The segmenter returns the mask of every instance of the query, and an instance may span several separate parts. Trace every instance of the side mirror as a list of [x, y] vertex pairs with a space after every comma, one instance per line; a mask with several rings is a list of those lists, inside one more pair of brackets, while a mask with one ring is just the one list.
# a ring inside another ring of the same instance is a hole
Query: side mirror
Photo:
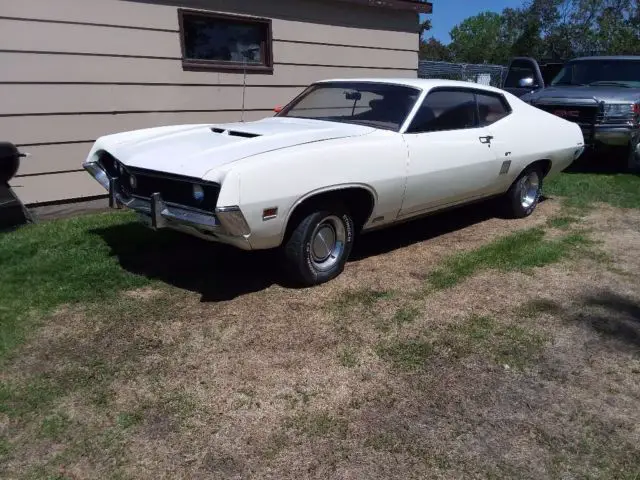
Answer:
[[533, 78], [531, 77], [526, 77], [521, 79], [520, 79], [518, 84], [520, 88], [534, 88], [535, 86], [535, 82]]
[[283, 106], [277, 106], [274, 108], [274, 112], [276, 113], [280, 113], [283, 110]]

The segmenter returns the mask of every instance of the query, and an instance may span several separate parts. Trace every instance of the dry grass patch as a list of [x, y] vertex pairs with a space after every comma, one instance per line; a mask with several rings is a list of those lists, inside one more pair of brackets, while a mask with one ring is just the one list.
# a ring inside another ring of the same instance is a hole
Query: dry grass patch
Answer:
[[[381, 249], [350, 264], [340, 279], [314, 289], [292, 290], [275, 285], [222, 302], [206, 302], [202, 295], [171, 287], [158, 287], [160, 294], [129, 288], [100, 306], [88, 304], [62, 309], [7, 362], [0, 378], [0, 478], [258, 478], [262, 479], [335, 478], [403, 479], [410, 478], [632, 478], [639, 473], [640, 318], [637, 282], [640, 222], [626, 211], [591, 212], [566, 230], [556, 221], [549, 236], [535, 231], [560, 214], [557, 202], [543, 202], [540, 216], [512, 223], [496, 219], [467, 224], [434, 236], [417, 228], [418, 239], [404, 248]], [[491, 262], [480, 260], [448, 289], [424, 288], [429, 271], [446, 272], [450, 259], [467, 254], [477, 259], [488, 257], [483, 248], [520, 229], [531, 246], [563, 251], [553, 262], [532, 262], [520, 248], [492, 250]], [[611, 264], [627, 272], [623, 275], [593, 257], [594, 245], [566, 240], [578, 228], [587, 230], [609, 256]]]

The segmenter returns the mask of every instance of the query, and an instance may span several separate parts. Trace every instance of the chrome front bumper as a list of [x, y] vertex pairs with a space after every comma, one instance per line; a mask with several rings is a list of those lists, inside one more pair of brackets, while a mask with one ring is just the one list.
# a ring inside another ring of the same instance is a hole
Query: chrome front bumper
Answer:
[[238, 206], [216, 208], [215, 213], [199, 211], [163, 201], [160, 193], [153, 193], [150, 199], [135, 197], [128, 197], [121, 194], [117, 178], [110, 178], [98, 163], [88, 162], [82, 165], [109, 193], [109, 204], [111, 208], [119, 208], [126, 207], [138, 213], [140, 218], [146, 225], [155, 230], [167, 228], [181, 231], [210, 240], [231, 244], [243, 249], [251, 249], [248, 239], [250, 230]]
[[597, 143], [609, 146], [627, 146], [631, 144], [635, 141], [637, 143], [640, 136], [640, 129], [629, 126], [619, 126], [597, 125], [593, 128], [593, 140]]

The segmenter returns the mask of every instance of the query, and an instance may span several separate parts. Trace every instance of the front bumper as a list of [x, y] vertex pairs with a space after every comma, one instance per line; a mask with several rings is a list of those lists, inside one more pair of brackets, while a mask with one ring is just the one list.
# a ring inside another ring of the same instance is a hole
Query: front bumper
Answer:
[[589, 133], [593, 141], [589, 143], [600, 144], [610, 146], [627, 146], [635, 142], [637, 144], [640, 137], [640, 128], [637, 128], [629, 126], [618, 126], [596, 125], [593, 127], [582, 127], [585, 134]]
[[163, 201], [160, 193], [153, 193], [150, 198], [132, 197], [125, 196], [119, 186], [117, 178], [112, 178], [96, 162], [87, 162], [82, 165], [109, 193], [109, 204], [111, 208], [118, 208], [125, 207], [137, 212], [143, 223], [155, 230], [167, 228], [180, 231], [209, 240], [229, 244], [245, 250], [252, 249], [248, 240], [250, 230], [238, 206], [216, 208], [216, 213], [205, 212]]

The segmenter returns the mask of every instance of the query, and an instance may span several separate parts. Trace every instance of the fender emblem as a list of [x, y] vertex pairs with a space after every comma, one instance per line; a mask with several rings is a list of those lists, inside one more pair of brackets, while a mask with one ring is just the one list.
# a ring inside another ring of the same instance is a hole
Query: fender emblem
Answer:
[[500, 175], [504, 175], [508, 173], [510, 168], [511, 162], [512, 161], [508, 160], [503, 162], [499, 173]]

